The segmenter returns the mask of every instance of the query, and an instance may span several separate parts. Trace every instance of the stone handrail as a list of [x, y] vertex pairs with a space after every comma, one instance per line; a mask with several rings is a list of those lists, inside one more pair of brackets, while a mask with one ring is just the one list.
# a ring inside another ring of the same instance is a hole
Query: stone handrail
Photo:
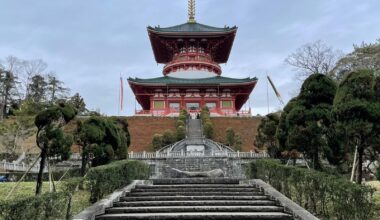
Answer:
[[177, 151], [164, 153], [156, 152], [147, 152], [143, 151], [145, 152], [132, 152], [128, 153], [128, 158], [131, 159], [150, 159], [171, 158], [187, 158], [202, 157], [206, 158], [211, 157], [216, 157], [237, 158], [241, 158], [245, 159], [245, 158], [249, 159], [250, 158], [254, 159], [265, 158], [269, 157], [267, 153], [263, 153], [245, 152], [210, 152], [206, 154], [204, 153], [206, 152], [194, 152], [188, 153], [181, 151], [183, 152], [175, 152]]

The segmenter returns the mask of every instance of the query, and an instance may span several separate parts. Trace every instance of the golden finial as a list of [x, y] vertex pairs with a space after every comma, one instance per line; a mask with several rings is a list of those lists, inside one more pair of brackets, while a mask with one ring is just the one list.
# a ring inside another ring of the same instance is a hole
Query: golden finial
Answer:
[[188, 0], [188, 17], [189, 15], [188, 23], [196, 23], [195, 18], [195, 0]]

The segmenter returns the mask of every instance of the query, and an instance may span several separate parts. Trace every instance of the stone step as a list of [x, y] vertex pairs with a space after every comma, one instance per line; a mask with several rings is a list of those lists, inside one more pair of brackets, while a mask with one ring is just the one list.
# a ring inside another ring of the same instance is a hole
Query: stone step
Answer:
[[174, 188], [140, 188], [132, 189], [132, 192], [220, 192], [218, 191], [227, 192], [261, 192], [260, 189], [251, 187], [241, 187], [237, 188], [231, 187], [209, 188], [203, 187], [205, 188], [200, 188], [196, 187], [190, 188], [172, 187]]
[[274, 220], [290, 220], [293, 218], [288, 214], [277, 212], [257, 212], [253, 213], [241, 212], [218, 212], [220, 213], [212, 212], [189, 212], [187, 213], [150, 213], [120, 214], [107, 214], [99, 216], [95, 219], [100, 220], [119, 220], [123, 219], [134, 220], [164, 220], [162, 219], [169, 220], [184, 220], [182, 219], [190, 220], [188, 219], [195, 220], [248, 220], [256, 219], [265, 220], [269, 219]]
[[278, 206], [159, 206], [161, 207], [154, 206], [150, 207], [149, 205], [144, 207], [118, 207], [110, 208], [106, 210], [106, 214], [127, 213], [161, 213], [196, 212], [283, 212], [285, 208]]
[[201, 200], [267, 200], [268, 198], [269, 197], [263, 195], [251, 196], [242, 196], [238, 195], [240, 196], [156, 196], [136, 197], [122, 197], [121, 196], [120, 201], [182, 201]]
[[233, 189], [244, 188], [255, 188], [254, 186], [244, 185], [224, 184], [195, 184], [197, 185], [191, 184], [182, 184], [180, 185], [136, 185], [135, 189], [154, 189], [175, 188], [182, 188], [180, 189], [189, 188], [198, 188], [196, 189], [203, 188], [211, 188], [215, 189], [220, 188], [226, 189], [227, 188]]
[[238, 196], [242, 195], [246, 196], [263, 195], [265, 194], [262, 192], [244, 192], [234, 191], [236, 192], [223, 191], [203, 192], [180, 191], [178, 192], [132, 192], [126, 193], [125, 197], [126, 196], [137, 197], [142, 197], [169, 196], [219, 196], [223, 195], [228, 196]]
[[268, 200], [192, 200], [190, 201], [148, 201], [116, 202], [114, 203], [114, 207], [139, 207], [139, 206], [143, 207], [148, 206], [199, 206], [203, 205], [208, 206], [248, 206], [246, 205], [255, 206], [272, 206], [276, 204], [274, 201]]
[[189, 184], [239, 184], [240, 179], [224, 178], [212, 178], [214, 179], [208, 178], [168, 178], [166, 179], [153, 179], [153, 185], [170, 185]]

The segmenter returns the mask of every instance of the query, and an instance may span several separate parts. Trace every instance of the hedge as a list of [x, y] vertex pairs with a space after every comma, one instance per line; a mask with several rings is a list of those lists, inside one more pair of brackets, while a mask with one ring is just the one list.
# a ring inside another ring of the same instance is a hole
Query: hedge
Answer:
[[247, 177], [261, 179], [268, 183], [288, 197], [312, 213], [323, 219], [355, 219], [359, 220], [366, 219], [373, 219], [374, 210], [374, 204], [371, 200], [374, 190], [367, 186], [354, 184], [343, 178], [312, 170], [283, 165], [274, 160], [258, 160], [249, 164], [247, 168]]
[[145, 163], [140, 161], [122, 160], [106, 165], [91, 168], [88, 172], [86, 176], [91, 194], [90, 201], [95, 202], [102, 198], [105, 195], [109, 194], [115, 190], [120, 188], [129, 184], [134, 180], [140, 179], [148, 179], [150, 174], [149, 166]]
[[111, 163], [111, 164], [91, 168], [88, 172], [86, 178], [77, 177], [64, 180], [64, 184], [60, 192], [50, 193], [45, 193], [41, 195], [4, 201], [0, 202], [0, 219], [13, 220], [52, 219], [69, 219], [71, 214], [71, 202], [72, 196], [75, 192], [76, 188], [84, 182], [87, 184], [91, 194], [91, 201], [94, 202], [100, 199], [105, 195], [110, 193], [117, 189], [127, 185], [136, 179], [148, 179], [150, 171], [148, 165], [139, 161], [130, 161], [124, 160]]

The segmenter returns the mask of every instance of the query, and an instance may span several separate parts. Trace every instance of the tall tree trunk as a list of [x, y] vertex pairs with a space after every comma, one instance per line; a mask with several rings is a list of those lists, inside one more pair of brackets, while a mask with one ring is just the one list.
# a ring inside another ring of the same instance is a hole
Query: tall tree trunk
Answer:
[[361, 184], [362, 182], [363, 171], [362, 168], [363, 160], [364, 148], [360, 146], [358, 148], [358, 162], [357, 167], [358, 165], [357, 170], [357, 178], [356, 180], [357, 184]]
[[322, 168], [319, 158], [319, 152], [320, 151], [316, 150], [313, 155], [313, 168], [316, 170], [321, 170]]
[[46, 151], [44, 148], [41, 152], [40, 157], [41, 157], [39, 173], [38, 173], [36, 189], [36, 195], [37, 195], [41, 194], [43, 179], [43, 172], [45, 165], [47, 154], [46, 156]]

